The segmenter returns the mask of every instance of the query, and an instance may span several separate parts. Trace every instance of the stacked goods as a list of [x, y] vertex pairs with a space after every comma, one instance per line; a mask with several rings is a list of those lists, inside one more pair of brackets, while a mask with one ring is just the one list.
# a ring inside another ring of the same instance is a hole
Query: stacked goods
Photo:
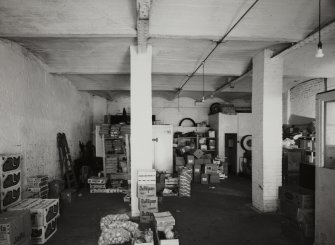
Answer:
[[32, 230], [31, 225], [30, 214], [28, 210], [24, 210], [22, 211], [10, 211], [0, 214], [0, 244], [13, 245], [15, 244], [20, 245], [30, 245], [30, 235]]
[[129, 217], [125, 214], [117, 214], [115, 215], [108, 215], [102, 218], [100, 222], [100, 227], [102, 232], [99, 238], [98, 243], [99, 245], [122, 244], [131, 240], [132, 237], [138, 237], [140, 233], [138, 228], [138, 224], [129, 221]]
[[118, 167], [118, 156], [116, 155], [108, 155], [110, 156], [106, 156], [105, 165], [106, 173], [117, 173]]
[[158, 200], [156, 196], [156, 171], [154, 170], [138, 170], [138, 177], [137, 175], [138, 183], [138, 190], [137, 194], [139, 203], [140, 217], [140, 222], [143, 223], [149, 223], [152, 219], [152, 213], [157, 212], [158, 210]]
[[105, 139], [105, 143], [104, 145], [106, 154], [112, 154], [114, 153], [113, 144], [113, 140], [109, 139]]
[[201, 164], [195, 164], [193, 167], [193, 182], [196, 183], [200, 183], [201, 181]]
[[110, 131], [110, 125], [108, 124], [101, 124], [100, 129], [100, 130], [99, 134], [102, 135], [109, 135]]
[[111, 126], [110, 131], [110, 136], [113, 138], [117, 138], [119, 135], [119, 127], [115, 126]]
[[185, 165], [185, 161], [184, 157], [180, 157], [176, 156], [175, 159], [175, 171], [179, 172], [181, 168], [183, 168]]
[[100, 177], [90, 177], [88, 180], [89, 185], [90, 183], [90, 192], [92, 193], [96, 193], [95, 190], [102, 190], [106, 189], [107, 179], [108, 178]]
[[130, 132], [130, 126], [128, 125], [123, 125], [120, 129], [120, 134], [123, 135], [127, 135], [125, 134], [130, 135], [131, 130]]
[[31, 235], [31, 239], [32, 243], [37, 244], [43, 244], [47, 241], [56, 233], [57, 229], [57, 219], [59, 216], [59, 203], [58, 199], [25, 199], [20, 202], [9, 209], [10, 211], [14, 211], [29, 210], [30, 212], [30, 218], [32, 225]]
[[38, 195], [38, 197], [43, 198], [47, 198], [48, 196], [49, 189], [48, 184], [48, 176], [46, 175], [38, 175], [36, 176], [28, 177], [27, 180], [28, 191], [39, 194]]
[[165, 181], [165, 188], [163, 192], [163, 196], [174, 196], [178, 195], [178, 190], [179, 180], [178, 178], [174, 178], [170, 176], [166, 176]]
[[1, 199], [0, 210], [6, 210], [10, 206], [20, 201], [21, 199], [21, 156], [17, 154], [13, 154], [11, 155], [0, 155], [0, 165], [1, 169], [0, 170], [1, 175], [0, 182]]
[[283, 233], [297, 240], [301, 244], [313, 244], [314, 236], [314, 226], [315, 222], [314, 215], [315, 217], [314, 206], [314, 194], [312, 190], [307, 189], [295, 186], [283, 186], [279, 188], [280, 208], [281, 213], [287, 218], [282, 222], [282, 229]]
[[191, 190], [192, 174], [192, 170], [188, 169], [189, 168], [184, 168], [183, 170], [182, 168], [179, 178], [179, 196], [184, 197], [190, 197], [191, 195]]
[[92, 189], [91, 188], [90, 193], [118, 193], [127, 194], [129, 191], [123, 188], [108, 188], [104, 189]]
[[159, 213], [154, 213], [154, 221], [156, 230], [156, 234], [158, 242], [161, 245], [165, 245], [163, 244], [170, 245], [178, 245], [179, 241], [176, 237], [176, 233], [174, 229], [175, 221], [174, 217], [172, 216], [170, 212], [161, 212]]
[[123, 141], [120, 139], [117, 139], [113, 140], [113, 147], [114, 153], [118, 154], [123, 153]]

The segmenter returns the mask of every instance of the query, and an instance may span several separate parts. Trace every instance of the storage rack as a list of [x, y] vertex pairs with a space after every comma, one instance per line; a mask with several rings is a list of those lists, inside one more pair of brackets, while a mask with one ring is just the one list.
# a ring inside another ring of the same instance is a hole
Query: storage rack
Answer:
[[[182, 144], [185, 142], [190, 142], [195, 145], [195, 149], [201, 149], [203, 152], [208, 153], [214, 154], [216, 151], [216, 139], [215, 137], [201, 136], [198, 135], [194, 136], [189, 136], [191, 137], [183, 136], [179, 136], [176, 138], [175, 138], [177, 142], [176, 142], [178, 146], [184, 145]], [[202, 145], [206, 145], [207, 147], [207, 149], [201, 148]], [[209, 142], [214, 142], [212, 143]], [[212, 147], [209, 146], [214, 146]]]
[[[126, 134], [125, 135], [121, 135], [117, 137], [111, 137], [103, 135], [102, 134], [102, 139], [103, 145], [102, 143], [103, 159], [103, 172], [105, 177], [109, 176], [111, 180], [112, 179], [120, 179], [129, 180], [130, 178], [130, 161], [129, 140], [129, 136], [130, 135]], [[127, 172], [119, 172], [119, 165], [120, 159], [118, 158], [122, 157], [123, 155], [125, 159], [121, 160], [126, 162]], [[120, 149], [114, 150], [107, 149], [112, 145], [113, 145], [114, 141], [119, 141], [121, 145]], [[109, 157], [114, 159], [112, 164], [115, 164], [114, 168], [117, 168], [113, 171], [108, 171], [112, 169], [107, 169], [108, 165], [108, 159]], [[108, 146], [106, 149], [106, 143], [108, 142], [107, 146]]]

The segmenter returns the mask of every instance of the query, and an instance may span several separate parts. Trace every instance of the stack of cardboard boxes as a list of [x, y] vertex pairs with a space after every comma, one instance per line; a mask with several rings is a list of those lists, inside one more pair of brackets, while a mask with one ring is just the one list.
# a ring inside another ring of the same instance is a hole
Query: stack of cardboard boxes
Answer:
[[154, 170], [138, 170], [138, 177], [137, 175], [138, 183], [138, 188], [137, 195], [139, 204], [140, 218], [140, 222], [143, 223], [148, 223], [152, 221], [152, 214], [156, 212], [158, 212], [158, 199], [156, 195], [156, 171]]
[[12, 206], [8, 209], [10, 212], [15, 211], [30, 211], [31, 229], [31, 242], [35, 244], [43, 244], [47, 241], [56, 233], [57, 229], [57, 219], [59, 216], [59, 199], [26, 199]]
[[106, 189], [107, 179], [108, 178], [102, 177], [91, 177], [88, 179], [88, 183], [90, 186], [90, 193], [96, 193], [96, 190], [102, 190]]
[[27, 183], [28, 191], [29, 191], [36, 194], [37, 197], [42, 198], [47, 198], [48, 196], [49, 191], [48, 182], [48, 176], [46, 175], [38, 175], [36, 176], [28, 177], [27, 179]]
[[13, 154], [9, 155], [0, 155], [0, 172], [1, 176], [0, 181], [0, 185], [1, 197], [0, 195], [1, 203], [1, 210], [6, 210], [10, 206], [20, 201], [21, 199], [21, 156], [17, 154]]
[[27, 209], [22, 211], [13, 211], [2, 213], [0, 216], [0, 244], [13, 245], [31, 245], [31, 231], [32, 233], [30, 212]]
[[282, 229], [283, 233], [292, 238], [296, 240], [298, 244], [305, 245], [313, 244], [314, 238], [314, 223], [315, 218], [314, 205], [314, 192], [311, 190], [303, 188], [296, 186], [283, 186], [279, 188], [280, 209], [281, 213], [285, 216], [285, 219], [282, 223]]
[[155, 227], [157, 240], [159, 245], [177, 245], [179, 244], [179, 240], [176, 235], [175, 229], [174, 228], [175, 224], [175, 220], [171, 213], [167, 211], [167, 212], [154, 213], [154, 225]]

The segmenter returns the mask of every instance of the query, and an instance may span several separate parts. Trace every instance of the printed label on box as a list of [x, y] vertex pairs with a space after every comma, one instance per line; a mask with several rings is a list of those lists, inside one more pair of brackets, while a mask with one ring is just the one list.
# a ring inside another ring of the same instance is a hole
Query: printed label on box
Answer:
[[138, 196], [139, 198], [144, 197], [155, 197], [156, 195], [156, 184], [152, 184], [148, 185], [138, 185]]

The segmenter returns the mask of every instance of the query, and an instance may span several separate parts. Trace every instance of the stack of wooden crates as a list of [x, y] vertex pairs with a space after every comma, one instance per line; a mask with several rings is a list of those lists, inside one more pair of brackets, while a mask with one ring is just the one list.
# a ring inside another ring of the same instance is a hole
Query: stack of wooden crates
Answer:
[[0, 165], [1, 179], [0, 177], [1, 184], [0, 189], [1, 187], [1, 211], [5, 210], [12, 205], [18, 203], [21, 199], [21, 181], [22, 177], [21, 164], [22, 166], [21, 160], [21, 156], [18, 154], [13, 154], [9, 155], [0, 155]]

